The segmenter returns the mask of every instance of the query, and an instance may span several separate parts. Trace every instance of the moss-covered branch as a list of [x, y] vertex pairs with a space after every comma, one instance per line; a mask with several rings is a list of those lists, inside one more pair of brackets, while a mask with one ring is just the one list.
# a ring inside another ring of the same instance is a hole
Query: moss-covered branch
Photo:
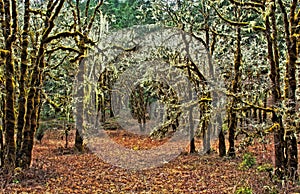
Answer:
[[46, 94], [44, 90], [42, 90], [42, 95], [43, 97], [46, 101], [48, 103], [55, 109], [55, 112], [61, 112], [62, 111], [61, 104], [59, 104], [55, 103], [52, 99], [49, 98], [47, 94]]
[[262, 8], [265, 6], [261, 3], [255, 2], [250, 1], [248, 2], [243, 2], [234, 0], [230, 0], [231, 3], [239, 6], [249, 6], [255, 8]]
[[247, 26], [251, 23], [248, 22], [234, 21], [224, 17], [217, 9], [216, 7], [212, 6], [213, 8], [216, 12], [219, 17], [224, 21], [229, 24], [233, 26], [237, 26], [244, 27], [242, 26]]
[[77, 53], [79, 53], [79, 50], [73, 47], [65, 46], [61, 46], [57, 47], [53, 49], [48, 50], [47, 49], [46, 54], [51, 54], [57, 51], [67, 51]]
[[50, 68], [52, 70], [56, 69], [64, 63], [68, 56], [69, 55], [65, 55], [60, 61], [59, 63], [44, 71], [45, 72], [50, 71]]
[[237, 108], [232, 108], [236, 111], [251, 109], [262, 110], [268, 112], [277, 112], [278, 110], [274, 108], [262, 107], [254, 104], [250, 102], [248, 102], [244, 100], [243, 100], [241, 96], [238, 96], [235, 94], [227, 92], [226, 95], [234, 98], [239, 102], [243, 103], [243, 104], [247, 105], [247, 107]]
[[[45, 43], [45, 38], [46, 40], [53, 29], [54, 25], [54, 21], [60, 12], [62, 8], [65, 1], [66, 0], [57, 0], [59, 1], [54, 1], [54, 4], [58, 3], [58, 4], [55, 9], [51, 16], [45, 21], [45, 27], [46, 27], [42, 36], [42, 44], [47, 43], [46, 41]], [[53, 8], [55, 7], [53, 6], [52, 6]]]
[[96, 6], [94, 10], [93, 14], [87, 27], [87, 35], [89, 33], [91, 29], [95, 19], [96, 13], [99, 12], [99, 9], [103, 3], [103, 0], [100, 0]]
[[63, 38], [79, 36], [86, 41], [85, 42], [85, 43], [90, 44], [95, 44], [95, 42], [94, 42], [89, 38], [80, 32], [78, 31], [73, 32], [67, 31], [63, 32], [61, 32], [51, 36], [45, 38], [43, 41], [44, 44], [51, 42], [51, 41]]

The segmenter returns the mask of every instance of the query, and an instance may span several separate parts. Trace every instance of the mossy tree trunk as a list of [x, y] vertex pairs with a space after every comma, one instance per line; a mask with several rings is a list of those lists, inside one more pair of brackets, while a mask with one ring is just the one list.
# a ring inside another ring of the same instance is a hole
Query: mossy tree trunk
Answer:
[[14, 81], [15, 69], [15, 62], [13, 56], [14, 56], [13, 47], [14, 41], [15, 43], [18, 28], [17, 23], [18, 25], [17, 10], [17, 2], [15, 1], [4, 1], [1, 10], [1, 15], [4, 14], [4, 20], [2, 24], [5, 41], [5, 48], [6, 52], [5, 61], [5, 79], [6, 77], [5, 86], [5, 94], [4, 115], [5, 143], [5, 148], [4, 153], [5, 157], [4, 164], [4, 168], [8, 171], [12, 171], [15, 166], [15, 153], [16, 147], [14, 138], [15, 132], [15, 125], [16, 121], [15, 108], [16, 101], [15, 96], [15, 85]]
[[[4, 164], [4, 133], [3, 135], [4, 128], [4, 124], [3, 126], [4, 120], [4, 104], [5, 104], [4, 100], [4, 96], [2, 93], [0, 96], [0, 119], [1, 117], [0, 124], [0, 168], [2, 168]], [[3, 66], [4, 66], [5, 62], [5, 57], [4, 53], [0, 53], [0, 65]], [[2, 78], [0, 76], [0, 84], [3, 85], [4, 85]]]
[[4, 136], [3, 131], [4, 131], [3, 126], [3, 121], [4, 123], [3, 117], [4, 113], [3, 112], [4, 98], [2, 94], [0, 97], [0, 113], [1, 117], [0, 124], [0, 168], [2, 168], [4, 163], [4, 141], [3, 134]]
[[[234, 21], [229, 19], [225, 17], [215, 8], [214, 8], [218, 16], [224, 21], [235, 28], [236, 30], [235, 48], [234, 59], [234, 77], [230, 86], [231, 88], [230, 92], [231, 92], [233, 97], [229, 105], [229, 107], [227, 111], [228, 117], [229, 138], [228, 136], [229, 144], [228, 155], [232, 157], [236, 156], [235, 155], [235, 133], [237, 126], [238, 120], [236, 111], [237, 105], [236, 106], [237, 100], [236, 95], [238, 92], [240, 85], [239, 87], [241, 80], [241, 71], [240, 69], [242, 64], [242, 60], [241, 39], [242, 39], [241, 30], [242, 27], [248, 25], [243, 22], [242, 21], [242, 11], [243, 11], [240, 6], [244, 6], [245, 4], [238, 1], [230, 0], [230, 1], [234, 6], [235, 4], [235, 10], [233, 14], [237, 21]], [[222, 134], [218, 137], [221, 138], [221, 142], [223, 142], [222, 138], [223, 138]]]
[[[232, 93], [235, 94], [238, 92], [240, 79], [241, 75], [240, 69], [242, 60], [241, 45], [241, 27], [237, 26], [239, 27], [236, 27], [236, 47], [234, 59], [234, 79], [232, 82]], [[236, 100], [237, 99], [233, 98], [229, 109], [229, 121], [228, 125], [229, 129], [229, 146], [228, 155], [232, 157], [236, 156], [235, 155], [235, 133], [237, 126], [237, 117], [236, 112], [234, 109], [236, 106]]]
[[[264, 27], [257, 26], [253, 26], [254, 29], [263, 31], [267, 41], [267, 45], [268, 59], [270, 67], [270, 78], [272, 85], [271, 89], [272, 99], [272, 120], [275, 131], [274, 132], [275, 162], [275, 175], [281, 179], [286, 178], [294, 180], [298, 178], [297, 170], [298, 168], [297, 142], [296, 131], [298, 131], [295, 121], [296, 105], [296, 69], [297, 57], [299, 57], [297, 46], [297, 36], [299, 39], [299, 22], [300, 18], [299, 5], [299, 0], [293, 0], [289, 2], [290, 7], [288, 9], [282, 0], [272, 0], [268, 2], [255, 3], [253, 2], [245, 2], [230, 0], [230, 2], [241, 7], [249, 6], [257, 9], [261, 9], [264, 14]], [[283, 25], [285, 41], [287, 48], [286, 69], [284, 95], [282, 95], [282, 91], [280, 79], [280, 55], [278, 38], [282, 37], [278, 34], [278, 25]], [[283, 107], [285, 102], [288, 109], [284, 114], [287, 115], [287, 119], [283, 119], [283, 114], [278, 109]], [[267, 94], [264, 100], [264, 107], [267, 107]], [[266, 119], [267, 115], [264, 111], [262, 118]], [[279, 9], [277, 8], [279, 4]]]
[[[275, 5], [275, 0], [273, 5], [270, 11], [270, 15], [267, 16], [265, 22], [265, 35], [267, 40], [268, 52], [268, 57], [270, 65], [271, 72], [270, 73], [270, 78], [273, 86], [271, 90], [272, 96], [272, 103], [274, 107], [280, 106], [282, 104], [281, 97], [280, 79], [279, 58], [279, 53], [277, 39], [277, 28], [275, 14], [276, 9], [274, 5]], [[275, 124], [279, 124], [277, 128], [274, 132], [275, 159], [275, 171], [277, 176], [281, 178], [284, 176], [286, 167], [285, 163], [284, 148], [285, 150], [284, 141], [285, 130], [283, 125], [282, 116], [274, 111], [272, 114], [272, 122]]]
[[77, 97], [78, 102], [75, 103], [79, 106], [76, 107], [76, 127], [75, 142], [74, 146], [79, 152], [83, 151], [83, 140], [81, 132], [83, 131], [84, 125], [84, 102], [85, 98], [84, 93], [84, 85], [83, 87], [84, 79], [84, 75], [85, 69], [83, 60], [81, 60], [77, 77], [78, 84], [82, 84], [80, 85], [78, 85], [78, 91], [76, 92], [78, 96]]
[[[219, 131], [219, 146], [218, 144], [219, 152], [219, 156], [224, 157], [222, 156], [226, 156], [226, 150], [225, 141], [225, 137], [222, 129], [222, 125], [217, 126], [220, 128]], [[217, 116], [218, 123], [222, 123], [221, 116]]]
[[[78, 10], [75, 12], [73, 12], [75, 21], [75, 26], [76, 30], [77, 28], [81, 30], [81, 35], [79, 38], [75, 38], [76, 43], [79, 49], [78, 56], [75, 58], [77, 63], [78, 61], [79, 63], [79, 67], [84, 59], [84, 56], [88, 56], [87, 55], [88, 44], [94, 44], [94, 42], [90, 40], [89, 35], [91, 31], [97, 15], [102, 4], [103, 4], [103, 0], [100, 0], [97, 4], [93, 9], [93, 11], [91, 15], [88, 14], [89, 8], [91, 8], [91, 4], [87, 3], [85, 8], [85, 21], [83, 24], [80, 22], [82, 18], [81, 19], [81, 14], [79, 10], [80, 4], [79, 6], [79, 1], [76, 1], [75, 6]], [[79, 128], [82, 127], [84, 119], [84, 111], [85, 110], [81, 109], [77, 113], [77, 124], [82, 125], [80, 126], [76, 126], [76, 131], [75, 142], [74, 146], [80, 151], [83, 151], [83, 140], [82, 135]], [[79, 68], [79, 71], [83, 71], [83, 72], [79, 72], [80, 74], [78, 78], [79, 83], [83, 83], [84, 79], [84, 70]], [[84, 87], [82, 87], [82, 91], [78, 91], [83, 93], [81, 94], [84, 94]], [[105, 102], [105, 95], [103, 99]]]
[[[63, 7], [64, 1], [59, 1], [56, 6], [52, 13], [48, 10], [47, 14], [47, 18], [44, 23], [43, 35], [42, 36], [39, 44], [40, 44], [36, 54], [37, 58], [35, 61], [33, 71], [27, 103], [27, 112], [25, 116], [25, 127], [23, 133], [23, 141], [21, 149], [21, 157], [20, 166], [23, 168], [29, 168], [31, 162], [32, 156], [32, 152], [34, 141], [34, 134], [37, 128], [38, 124], [39, 113], [39, 109], [41, 101], [41, 90], [43, 83], [44, 70], [46, 66], [45, 59], [44, 60], [47, 45], [51, 40], [49, 36], [55, 26], [54, 21], [57, 17]], [[53, 1], [49, 1], [47, 7], [51, 7], [53, 5]]]
[[144, 131], [146, 127], [146, 106], [144, 96], [144, 90], [143, 86], [139, 85], [141, 83], [137, 83], [139, 84], [134, 88], [133, 93], [133, 97], [135, 102], [133, 103], [135, 104], [133, 108], [135, 110], [135, 114], [136, 114], [140, 129], [140, 131]]
[[285, 37], [287, 48], [286, 74], [285, 77], [285, 98], [287, 102], [287, 107], [288, 109], [287, 114], [289, 117], [285, 122], [287, 128], [286, 131], [286, 142], [285, 155], [287, 164], [287, 171], [285, 175], [289, 177], [288, 178], [296, 180], [298, 179], [298, 160], [297, 137], [297, 132], [295, 120], [296, 110], [296, 91], [297, 87], [296, 80], [296, 63], [298, 55], [297, 44], [297, 34], [296, 29], [299, 28], [299, 20], [300, 16], [297, 16], [297, 4], [298, 6], [298, 14], [300, 14], [299, 4], [298, 0], [294, 0], [291, 2], [290, 13], [288, 17], [285, 5], [283, 4], [282, 0], [278, 0], [281, 11], [283, 17], [285, 33]]
[[[41, 108], [41, 92], [45, 75], [45, 70], [52, 58], [52, 54], [57, 51], [64, 51], [70, 53], [74, 56], [76, 54], [74, 61], [81, 57], [84, 53], [77, 50], [80, 47], [81, 51], [87, 49], [86, 45], [80, 46], [80, 42], [76, 40], [79, 39], [88, 44], [93, 44], [87, 33], [83, 34], [86, 29], [76, 28], [81, 25], [80, 18], [85, 16], [90, 18], [85, 20], [85, 24], [90, 31], [102, 1], [98, 3], [92, 14], [87, 12], [91, 6], [90, 3], [86, 3], [85, 15], [80, 14], [81, 10], [78, 3], [74, 6], [69, 7], [74, 8], [71, 12], [79, 16], [74, 18], [75, 26], [73, 25], [65, 30], [59, 31], [60, 18], [58, 18], [65, 4], [71, 4], [76, 2], [68, 2], [64, 0], [41, 2], [46, 4], [46, 11], [42, 6], [41, 8], [31, 9], [29, 0], [25, 0], [21, 2], [14, 0], [0, 0], [0, 18], [2, 31], [1, 32], [4, 39], [3, 47], [0, 51], [1, 57], [1, 63], [4, 68], [3, 83], [5, 82], [3, 100], [3, 126], [0, 132], [0, 154], [1, 166], [5, 168], [7, 172], [11, 171], [17, 166], [24, 168], [30, 167], [32, 152], [34, 141], [34, 134], [38, 126], [39, 117]], [[65, 38], [69, 38], [74, 40], [75, 48], [65, 47], [63, 40]], [[34, 25], [38, 25], [42, 33], [33, 31]], [[18, 30], [18, 23], [22, 24], [22, 30]], [[18, 17], [22, 17], [22, 22], [18, 22]], [[57, 45], [52, 41], [57, 41], [61, 43]], [[30, 22], [31, 19], [36, 19], [36, 22]], [[17, 97], [15, 91], [19, 91]], [[20, 13], [17, 11], [20, 7]], [[30, 55], [27, 53], [30, 49]], [[17, 64], [19, 60], [21, 64]], [[18, 113], [17, 117], [14, 113]], [[72, 20], [72, 17], [68, 19]]]
[[28, 76], [28, 51], [29, 40], [28, 35], [29, 37], [30, 17], [30, 2], [29, 0], [25, 0], [24, 3], [25, 7], [24, 8], [24, 22], [21, 43], [22, 44], [21, 57], [20, 77], [19, 84], [19, 88], [20, 94], [19, 92], [18, 107], [17, 129], [16, 151], [16, 165], [18, 166], [20, 165], [21, 153], [21, 148], [23, 140], [23, 131], [25, 127], [26, 123], [26, 118], [27, 100], [28, 96], [26, 91], [28, 86], [27, 82]]
[[4, 157], [3, 154], [4, 147], [3, 132], [2, 126], [0, 126], [0, 169], [3, 165], [4, 159], [3, 161]]
[[[194, 123], [193, 120], [193, 107], [191, 107], [190, 106], [188, 115], [189, 131], [189, 139], [190, 143], [189, 147], [190, 147], [189, 153], [194, 153], [196, 152], [195, 139]], [[192, 98], [192, 87], [189, 81], [188, 84], [188, 99], [191, 100]], [[191, 68], [192, 67], [187, 66], [188, 76], [190, 78], [192, 77]], [[201, 119], [201, 114], [200, 117]], [[201, 108], [201, 105], [200, 106]]]

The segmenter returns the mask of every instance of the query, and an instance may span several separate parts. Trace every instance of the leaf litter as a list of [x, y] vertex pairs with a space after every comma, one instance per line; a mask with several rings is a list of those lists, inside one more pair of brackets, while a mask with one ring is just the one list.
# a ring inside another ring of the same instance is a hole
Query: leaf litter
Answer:
[[[49, 131], [46, 133], [42, 144], [36, 143], [33, 150], [33, 160], [31, 168], [27, 170], [22, 170], [20, 174], [12, 176], [12, 181], [8, 183], [2, 189], [2, 193], [233, 193], [239, 188], [250, 187], [254, 193], [269, 193], [274, 188], [278, 190], [277, 186], [271, 181], [269, 172], [261, 172], [256, 169], [259, 164], [272, 163], [272, 145], [268, 145], [266, 153], [266, 147], [258, 143], [248, 149], [254, 153], [257, 160], [256, 166], [246, 170], [240, 170], [239, 165], [242, 161], [242, 153], [238, 153], [236, 158], [232, 159], [225, 157], [221, 159], [215, 151], [208, 155], [192, 154], [188, 154], [188, 150], [181, 153], [178, 157], [167, 163], [159, 167], [143, 170], [130, 170], [117, 167], [105, 162], [88, 150], [83, 153], [79, 153], [73, 148], [64, 148], [64, 140], [57, 136], [57, 131]], [[108, 132], [110, 137], [116, 142], [126, 147], [134, 149], [138, 146], [138, 149], [150, 149], [162, 145], [166, 140], [154, 140], [146, 136], [130, 134], [123, 130], [117, 130]], [[75, 132], [72, 130], [70, 142], [74, 140]], [[212, 149], [217, 149], [217, 143], [215, 143]], [[2, 175], [1, 182], [5, 181]]]

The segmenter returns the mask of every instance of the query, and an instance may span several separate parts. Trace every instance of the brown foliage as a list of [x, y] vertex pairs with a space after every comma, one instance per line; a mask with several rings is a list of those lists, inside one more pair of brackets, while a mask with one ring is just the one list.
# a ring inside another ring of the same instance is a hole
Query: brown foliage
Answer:
[[[30, 169], [25, 171], [20, 171], [10, 178], [2, 192], [5, 193], [22, 192], [35, 193], [140, 193], [232, 193], [241, 187], [251, 187], [254, 193], [269, 193], [264, 186], [275, 187], [270, 180], [268, 172], [260, 172], [256, 170], [256, 166], [267, 162], [272, 163], [270, 152], [273, 148], [271, 144], [265, 148], [259, 144], [252, 147], [251, 150], [257, 158], [257, 165], [248, 170], [239, 170], [239, 165], [241, 162], [241, 153], [237, 153], [237, 157], [231, 160], [218, 157], [217, 153], [201, 156], [197, 154], [190, 155], [186, 153], [182, 153], [179, 157], [163, 166], [157, 168], [139, 171], [128, 170], [113, 166], [104, 162], [92, 153], [86, 152], [81, 154], [77, 152], [72, 148], [64, 148], [64, 141], [57, 136], [57, 131], [48, 131], [45, 135], [43, 144], [35, 144], [33, 152], [33, 163]], [[114, 131], [109, 134], [113, 140], [128, 147], [132, 147], [137, 144], [142, 148], [146, 149], [151, 147], [160, 145], [161, 141], [152, 140], [144, 136], [139, 136], [123, 131]], [[75, 132], [71, 131], [70, 138], [74, 140]], [[5, 177], [1, 176], [0, 180], [2, 184]]]

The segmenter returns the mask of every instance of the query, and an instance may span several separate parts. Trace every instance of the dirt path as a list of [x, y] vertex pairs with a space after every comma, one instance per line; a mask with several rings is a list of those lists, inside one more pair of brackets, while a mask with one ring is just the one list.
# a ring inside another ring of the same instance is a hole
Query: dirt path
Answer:
[[[252, 189], [254, 193], [269, 193], [275, 186], [271, 183], [268, 172], [258, 172], [257, 166], [267, 162], [272, 162], [269, 154], [266, 154], [261, 146], [253, 147], [252, 149], [257, 157], [257, 164], [252, 168], [248, 170], [239, 170], [239, 165], [242, 161], [240, 153], [236, 159], [219, 158], [215, 152], [210, 155], [202, 156], [195, 154], [191, 155], [184, 153], [172, 161], [160, 167], [140, 171], [128, 170], [113, 166], [104, 162], [92, 153], [77, 153], [71, 148], [67, 149], [63, 149], [64, 141], [53, 131], [46, 134], [42, 144], [36, 144], [33, 151], [33, 161], [32, 168], [27, 171], [21, 171], [2, 191], [2, 193], [19, 193], [23, 192], [34, 193], [232, 193], [242, 187], [244, 188], [248, 187]], [[127, 132], [123, 131], [119, 133], [114, 132], [110, 135], [118, 142], [125, 140], [123, 145], [131, 147], [139, 142], [140, 147], [150, 148], [154, 144], [160, 144], [161, 142], [153, 141], [145, 137], [138, 137], [133, 135], [123, 134]]]

